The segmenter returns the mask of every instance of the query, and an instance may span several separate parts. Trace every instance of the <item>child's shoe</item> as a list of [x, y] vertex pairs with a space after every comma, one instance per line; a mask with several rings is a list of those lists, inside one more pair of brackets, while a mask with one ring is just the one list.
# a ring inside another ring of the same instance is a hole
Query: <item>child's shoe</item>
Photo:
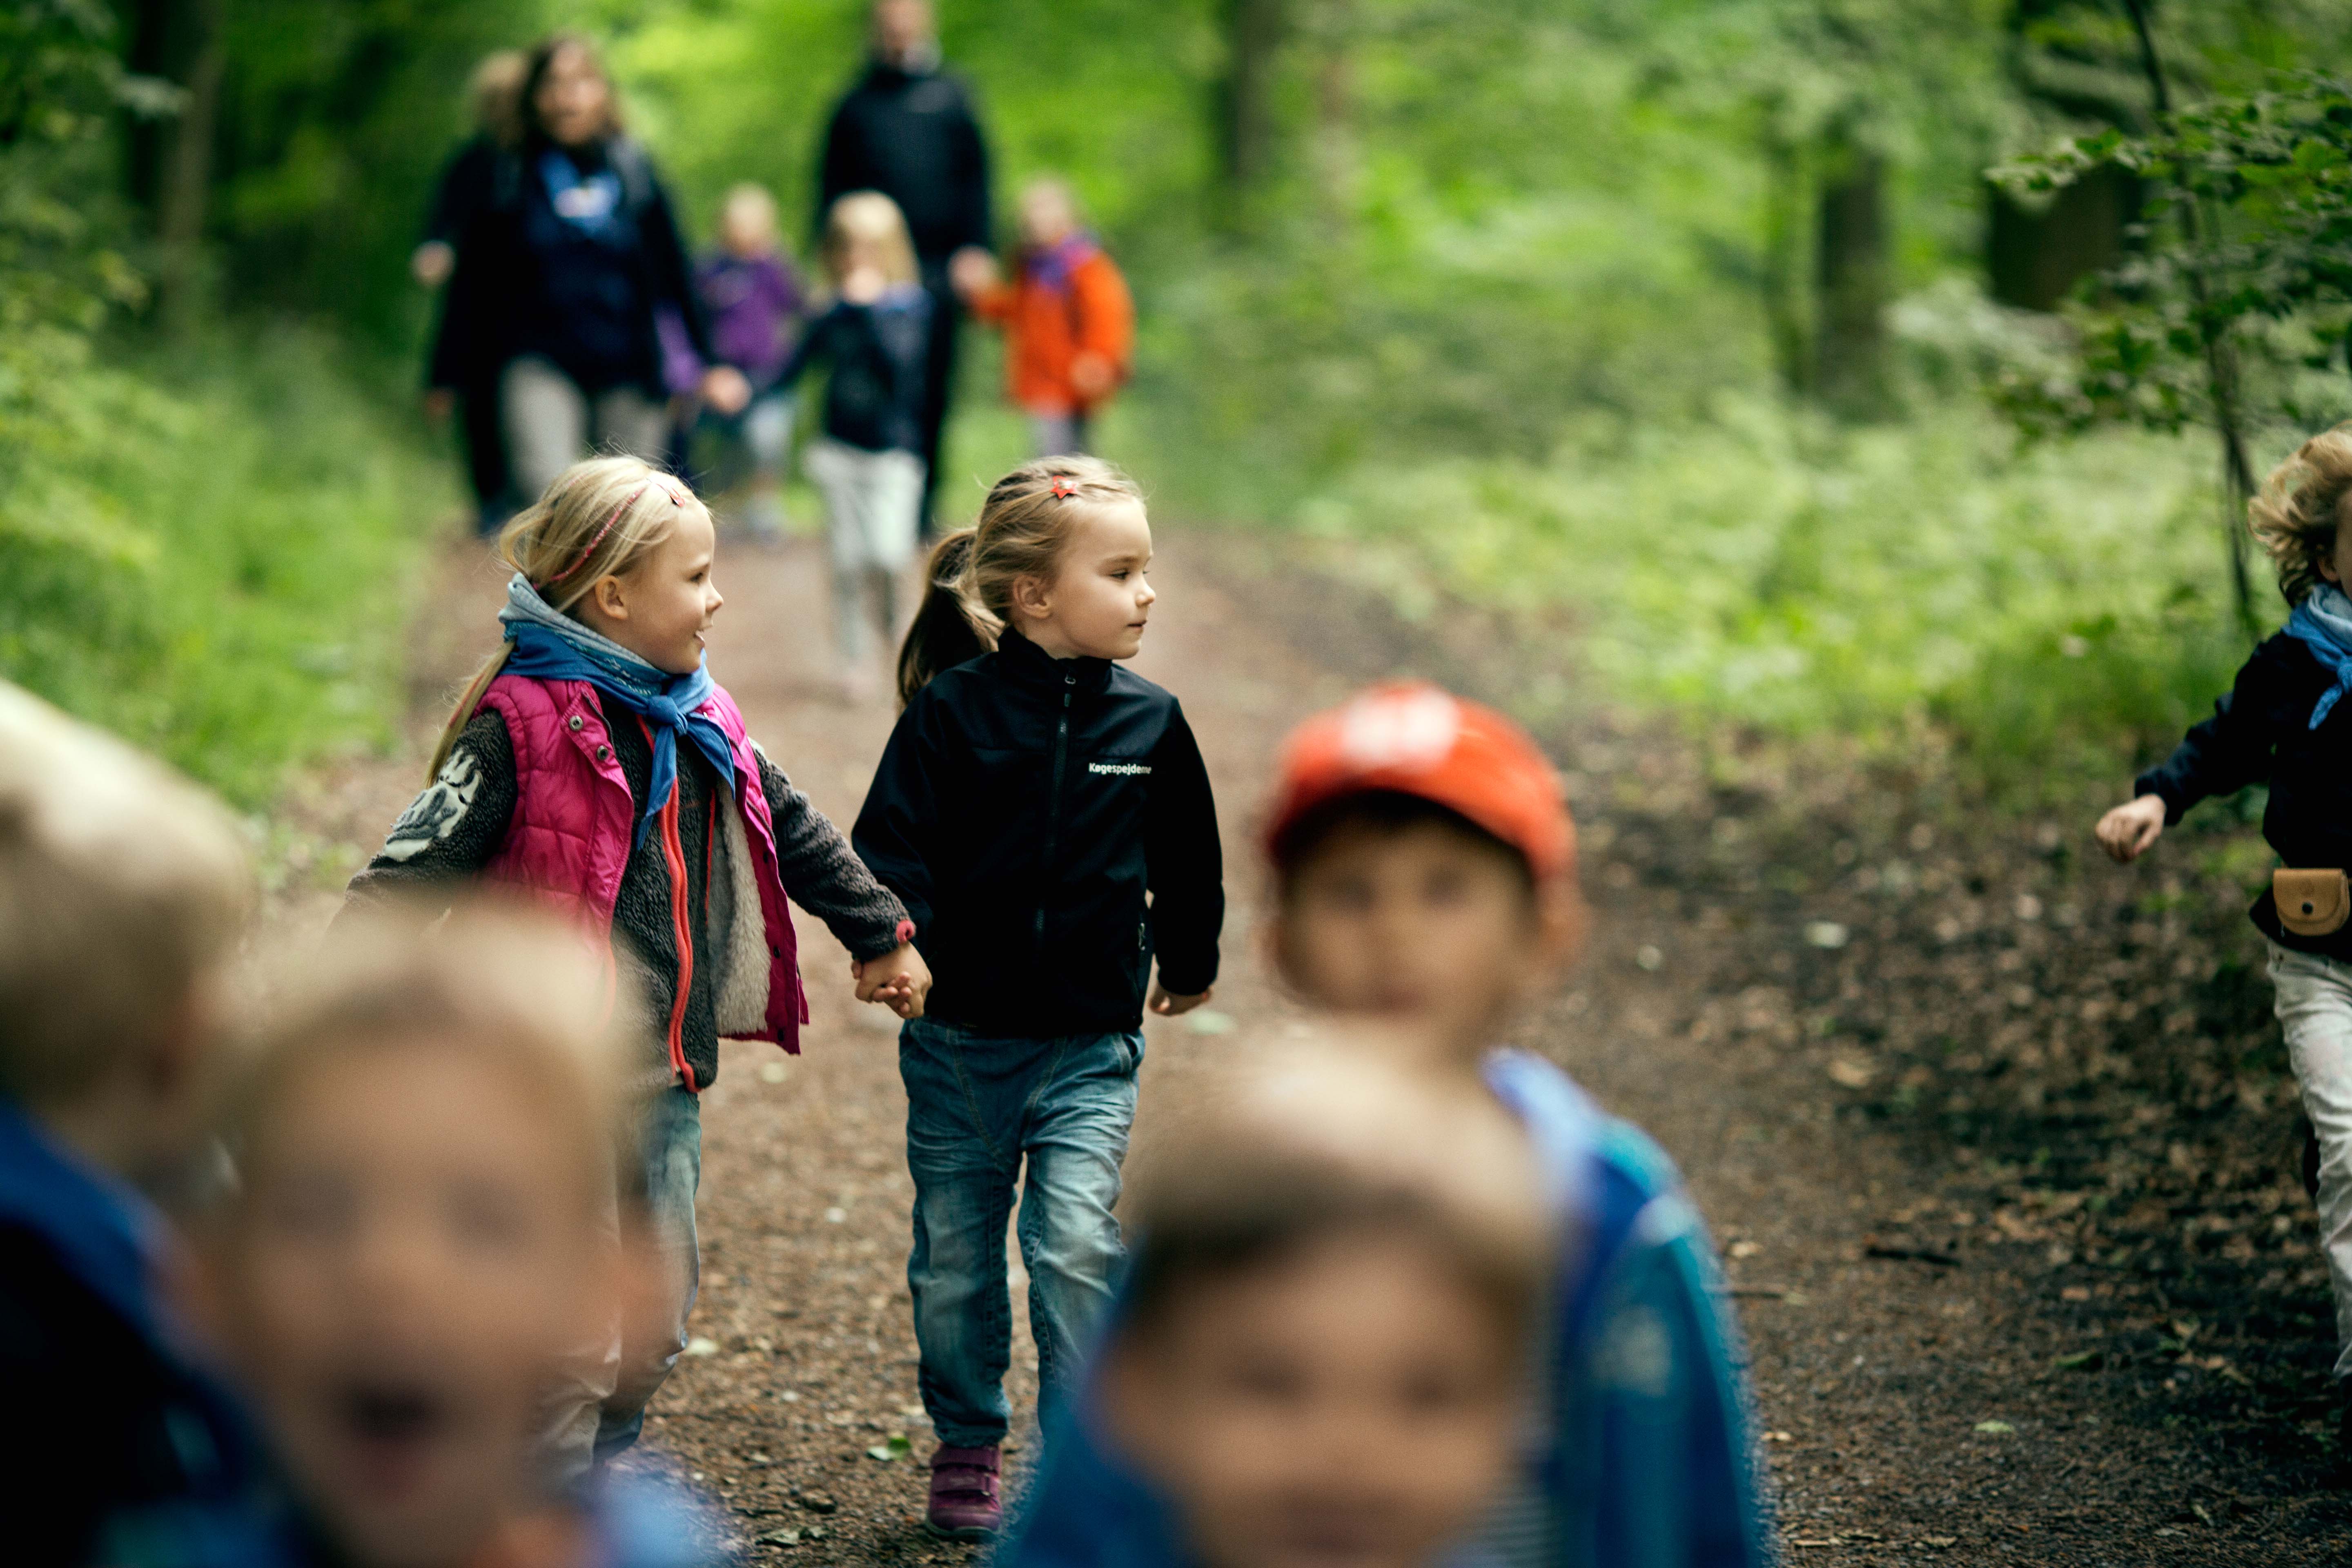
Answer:
[[931, 1478], [925, 1527], [933, 1534], [951, 1541], [978, 1542], [992, 1539], [1002, 1527], [1003, 1512], [999, 1489], [1000, 1452], [999, 1447], [962, 1448], [943, 1446], [935, 1451], [931, 1460]]

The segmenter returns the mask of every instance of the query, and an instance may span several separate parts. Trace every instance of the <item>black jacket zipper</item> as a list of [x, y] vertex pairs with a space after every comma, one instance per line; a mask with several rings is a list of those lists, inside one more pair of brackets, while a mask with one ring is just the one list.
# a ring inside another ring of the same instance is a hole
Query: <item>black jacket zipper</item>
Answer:
[[1069, 711], [1072, 704], [1075, 672], [1065, 673], [1065, 690], [1062, 697], [1062, 710], [1057, 726], [1049, 793], [1047, 831], [1043, 865], [1045, 873], [1041, 886], [1041, 900], [1034, 917], [1034, 932], [1041, 948], [1045, 941], [1046, 911], [1042, 894], [1050, 888], [1056, 858], [1060, 802], [1063, 789], [1069, 728]]

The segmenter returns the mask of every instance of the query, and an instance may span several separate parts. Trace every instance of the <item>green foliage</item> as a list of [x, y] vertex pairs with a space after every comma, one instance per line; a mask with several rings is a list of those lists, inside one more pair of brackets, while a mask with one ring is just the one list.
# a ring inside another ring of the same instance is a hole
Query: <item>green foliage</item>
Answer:
[[1349, 542], [1336, 559], [1414, 615], [1447, 595], [1500, 607], [1538, 624], [1561, 606], [1573, 611], [1582, 667], [1545, 672], [1555, 696], [1571, 680], [1705, 718], [1787, 733], [1836, 733], [1900, 749], [1930, 720], [1959, 737], [1982, 777], [2010, 786], [2103, 771], [2172, 739], [2224, 689], [2241, 654], [2210, 559], [2210, 467], [2174, 439], [2116, 433], [2063, 449], [2018, 450], [2004, 426], [1982, 408], [1955, 402], [1920, 425], [1841, 428], [1752, 397], [1723, 400], [1703, 422], [1587, 423], [1545, 463], [1497, 460], [1370, 465], [1300, 509], [1292, 521], [1307, 536]]
[[2258, 419], [2305, 426], [2344, 416], [2347, 399], [2336, 389], [2303, 373], [2328, 370], [2352, 310], [2352, 86], [2326, 75], [2301, 74], [2248, 96], [2226, 97], [2170, 115], [2149, 135], [2128, 138], [2112, 131], [2070, 141], [2049, 153], [2019, 160], [1999, 173], [2021, 190], [2049, 191], [2109, 162], [2139, 173], [2155, 191], [2149, 245], [2111, 273], [2099, 298], [2080, 312], [2082, 356], [2067, 375], [2010, 384], [2008, 403], [2032, 430], [2079, 430], [2115, 421], [2168, 430], [2221, 422], [2208, 345], [2226, 343], [2242, 370], [2242, 383], [2222, 382]]
[[451, 510], [447, 479], [416, 449], [386, 435], [383, 410], [357, 392], [333, 343], [315, 335], [283, 331], [208, 342], [177, 355], [89, 365], [50, 385], [46, 401], [58, 437], [37, 453], [10, 451], [13, 477], [0, 524], [0, 673], [157, 752], [243, 803], [265, 804], [288, 766], [353, 743], [383, 742], [400, 707], [401, 641], [424, 525]]
[[286, 763], [380, 731], [392, 702], [406, 565], [446, 486], [352, 388], [345, 358], [316, 336], [282, 332], [216, 337], [171, 357], [100, 344], [108, 307], [138, 304], [144, 288], [131, 262], [128, 214], [111, 201], [114, 115], [169, 112], [175, 100], [163, 85], [123, 75], [106, 8], [75, 0], [37, 0], [0, 9], [0, 674], [156, 750], [247, 803], [265, 800]]

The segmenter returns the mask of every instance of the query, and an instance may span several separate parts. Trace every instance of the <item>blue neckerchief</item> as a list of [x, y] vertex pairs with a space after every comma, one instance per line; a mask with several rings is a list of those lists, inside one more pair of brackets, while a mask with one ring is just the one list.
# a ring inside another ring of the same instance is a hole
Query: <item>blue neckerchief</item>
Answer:
[[619, 174], [608, 167], [583, 178], [571, 158], [560, 149], [549, 148], [541, 157], [539, 167], [552, 209], [560, 218], [590, 235], [601, 236], [612, 227], [622, 199], [623, 188]]
[[2309, 718], [2309, 728], [2316, 729], [2352, 686], [2352, 600], [2336, 584], [2323, 583], [2294, 607], [2284, 629], [2303, 643], [2332, 678], [2332, 685], [2318, 700]]
[[676, 786], [677, 741], [682, 736], [695, 744], [730, 787], [738, 787], [731, 742], [725, 731], [712, 719], [697, 711], [717, 688], [705, 665], [688, 675], [670, 676], [583, 625], [550, 607], [520, 573], [509, 584], [509, 605], [499, 615], [512, 646], [503, 672], [538, 679], [587, 682], [604, 697], [647, 721], [653, 744], [650, 784], [635, 825], [633, 847], [641, 847], [655, 815], [670, 800]]

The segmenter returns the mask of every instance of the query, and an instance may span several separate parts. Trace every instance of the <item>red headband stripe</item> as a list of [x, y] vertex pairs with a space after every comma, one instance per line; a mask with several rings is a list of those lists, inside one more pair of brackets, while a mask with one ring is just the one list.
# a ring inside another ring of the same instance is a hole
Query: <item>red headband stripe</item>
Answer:
[[[579, 570], [594, 553], [621, 516], [630, 509], [656, 481], [649, 479], [634, 489], [605, 519], [579, 556], [562, 572], [548, 579], [548, 585], [551, 587]], [[665, 487], [674, 507], [681, 504], [677, 492]]]

